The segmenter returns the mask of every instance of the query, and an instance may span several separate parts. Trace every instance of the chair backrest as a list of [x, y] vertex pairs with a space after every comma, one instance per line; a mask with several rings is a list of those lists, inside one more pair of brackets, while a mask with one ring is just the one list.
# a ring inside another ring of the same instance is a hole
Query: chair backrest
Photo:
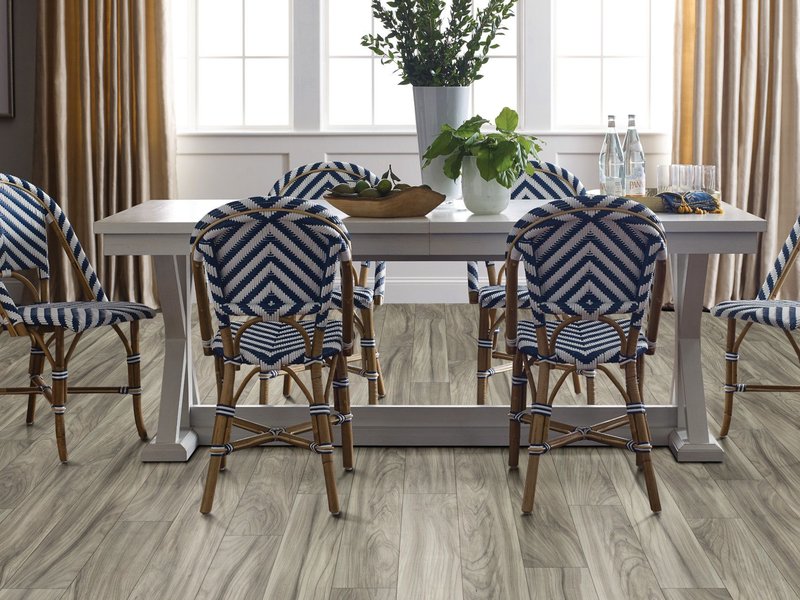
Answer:
[[796, 260], [800, 249], [798, 242], [800, 239], [800, 218], [798, 218], [794, 224], [778, 255], [775, 260], [772, 268], [767, 275], [757, 295], [757, 299], [762, 300], [774, 298], [777, 294], [786, 278], [791, 271], [792, 266]]
[[545, 313], [594, 319], [611, 314], [631, 314], [631, 326], [639, 328], [648, 303], [656, 260], [665, 258], [666, 246], [664, 234], [657, 216], [643, 205], [629, 199], [610, 196], [581, 196], [554, 201], [531, 211], [516, 223], [508, 237], [509, 261], [523, 261], [535, 325], [544, 326]]
[[323, 327], [327, 321], [337, 262], [350, 262], [350, 247], [347, 231], [341, 220], [321, 205], [298, 198], [286, 197], [254, 197], [232, 202], [213, 210], [197, 223], [191, 237], [193, 260], [204, 265], [216, 314], [221, 326], [229, 326], [229, 316], [250, 316], [274, 321], [293, 316], [316, 315], [316, 326]]
[[[548, 162], [534, 160], [529, 162], [534, 169], [533, 176], [523, 172], [512, 188], [511, 199], [551, 199], [566, 198], [585, 195], [586, 191], [585, 187], [578, 178], [568, 170]], [[480, 285], [478, 266], [477, 261], [471, 261], [467, 263], [468, 286], [468, 293], [471, 302], [476, 302]], [[494, 285], [500, 282], [493, 261], [486, 261], [486, 266], [489, 276], [490, 284]]]
[[[85, 294], [98, 302], [108, 300], [96, 274], [84, 251], [72, 226], [64, 213], [55, 201], [42, 190], [29, 182], [14, 176], [0, 173], [0, 277], [14, 277], [23, 278], [20, 271], [37, 270], [40, 283], [49, 279], [50, 273], [48, 255], [48, 232], [54, 233], [58, 243], [66, 253]], [[0, 282], [0, 323], [16, 323], [21, 320], [16, 306], [4, 286]], [[25, 278], [33, 288], [38, 287]], [[47, 301], [47, 296], [36, 300]]]
[[378, 177], [365, 168], [352, 163], [337, 161], [321, 162], [304, 165], [288, 172], [274, 183], [270, 190], [270, 196], [290, 196], [307, 200], [316, 200], [321, 199], [326, 191], [339, 184], [353, 182], [365, 177], [371, 185], [376, 185], [380, 181]]
[[586, 195], [586, 190], [580, 179], [568, 170], [548, 162], [534, 160], [530, 162], [534, 169], [533, 175], [523, 172], [512, 188], [511, 199], [553, 199]]

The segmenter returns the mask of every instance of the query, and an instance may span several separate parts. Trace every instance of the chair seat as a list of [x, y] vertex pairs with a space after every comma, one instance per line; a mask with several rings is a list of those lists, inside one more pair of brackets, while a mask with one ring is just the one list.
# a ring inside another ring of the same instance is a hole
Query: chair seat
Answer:
[[[489, 285], [481, 287], [478, 291], [478, 302], [480, 307], [485, 308], [505, 308], [506, 304], [506, 285]], [[530, 308], [530, 296], [526, 287], [518, 287], [517, 304], [518, 308]]]
[[720, 303], [711, 309], [711, 314], [717, 317], [755, 322], [780, 328], [791, 331], [800, 327], [800, 302], [788, 300], [745, 300], [741, 301], [728, 301]]
[[[240, 355], [232, 359], [237, 364], [260, 365], [262, 369], [278, 369], [287, 365], [306, 364], [312, 359], [306, 356], [304, 340], [301, 334], [292, 326], [281, 322], [259, 322], [246, 329], [240, 340]], [[328, 320], [324, 337], [322, 357], [328, 358], [342, 351], [342, 321]], [[220, 333], [218, 331], [212, 341], [212, 349], [215, 355], [224, 356]], [[300, 323], [309, 337], [313, 339], [315, 325], [313, 321], [304, 321]], [[231, 331], [234, 337], [243, 323], [234, 321], [231, 324]]]
[[[360, 309], [368, 309], [373, 304], [374, 296], [373, 289], [359, 286], [354, 286], [354, 307]], [[342, 293], [340, 288], [336, 288], [332, 293], [332, 305], [338, 309], [342, 309]]]
[[[619, 363], [623, 360], [620, 351], [620, 337], [612, 325], [601, 321], [581, 320], [569, 324], [561, 330], [556, 341], [554, 357], [549, 357], [552, 362], [575, 365], [580, 369], [591, 369], [599, 364], [610, 363]], [[533, 321], [519, 321], [517, 348], [525, 354], [542, 359], [538, 354], [536, 331]], [[636, 350], [636, 358], [647, 352], [648, 345], [644, 334], [640, 332]], [[559, 323], [558, 321], [548, 321], [546, 325], [548, 335], [552, 340], [552, 335]], [[620, 319], [616, 321], [627, 335], [630, 323], [629, 319]]]
[[18, 308], [24, 324], [32, 326], [57, 326], [79, 332], [94, 328], [145, 319], [152, 319], [157, 312], [153, 309], [141, 304], [129, 302], [95, 301], [80, 301], [78, 302], [58, 302], [46, 303], [23, 306]]

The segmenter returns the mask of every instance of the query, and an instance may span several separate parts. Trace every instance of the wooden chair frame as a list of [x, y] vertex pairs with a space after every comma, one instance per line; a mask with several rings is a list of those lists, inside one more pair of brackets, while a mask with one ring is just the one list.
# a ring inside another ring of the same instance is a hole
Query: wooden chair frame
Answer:
[[[506, 340], [506, 353], [512, 357], [512, 388], [509, 433], [509, 467], [518, 468], [522, 422], [530, 425], [529, 446], [540, 449], [541, 453], [530, 453], [522, 502], [522, 514], [530, 514], [533, 510], [540, 457], [542, 453], [577, 441], [588, 440], [635, 451], [637, 466], [644, 471], [646, 487], [652, 512], [660, 512], [661, 508], [655, 473], [650, 455], [651, 435], [644, 411], [635, 412], [630, 409], [642, 404], [644, 376], [644, 356], [624, 364], [624, 383], [620, 381], [605, 364], [596, 368], [607, 375], [624, 400], [629, 412], [625, 415], [587, 426], [576, 426], [552, 420], [549, 415], [557, 393], [569, 375], [576, 375], [578, 368], [574, 365], [555, 365], [526, 356]], [[659, 225], [632, 211], [600, 207], [586, 207], [581, 209], [565, 210], [533, 221], [518, 233], [510, 246], [505, 268], [507, 274], [506, 331], [516, 332], [518, 324], [518, 266], [520, 261], [512, 258], [510, 250], [528, 231], [544, 222], [572, 212], [585, 211], [624, 212], [644, 220], [660, 229]], [[537, 351], [540, 356], [554, 355], [558, 337], [569, 324], [579, 321], [582, 317], [570, 316], [561, 318], [550, 339], [545, 326], [536, 327]], [[652, 326], [657, 331], [666, 273], [666, 260], [659, 260], [654, 267], [650, 317], [657, 306], [655, 323], [648, 323], [648, 332]], [[597, 319], [613, 327], [620, 339], [620, 351], [623, 356], [635, 356], [640, 328], [630, 327], [627, 335], [616, 321], [604, 315]], [[527, 386], [531, 389], [532, 398], [539, 409], [531, 414], [525, 414]], [[626, 439], [610, 433], [628, 423], [632, 439]], [[555, 367], [564, 371], [550, 392], [550, 373]], [[538, 365], [538, 377], [534, 378], [532, 368]], [[550, 430], [561, 434], [554, 438], [549, 437]]]
[[[68, 459], [64, 418], [69, 395], [85, 393], [112, 393], [132, 396], [134, 419], [139, 437], [145, 442], [149, 439], [144, 423], [141, 405], [141, 377], [139, 347], [139, 321], [130, 321], [130, 333], [128, 338], [117, 323], [111, 326], [120, 339], [127, 356], [128, 386], [71, 386], [68, 382], [68, 365], [84, 332], [75, 333], [67, 346], [66, 328], [55, 326], [27, 326], [21, 322], [11, 326], [11, 320], [0, 305], [0, 319], [8, 324], [5, 329], [11, 337], [28, 336], [31, 342], [31, 350], [28, 372], [31, 386], [0, 388], [0, 395], [28, 395], [26, 425], [34, 425], [37, 396], [41, 394], [50, 404], [54, 414], [54, 422], [58, 454], [62, 463], [66, 463]], [[26, 188], [11, 181], [2, 181], [2, 185], [13, 187], [38, 203], [50, 214], [51, 221], [47, 228], [55, 232], [58, 245], [67, 256], [86, 300], [97, 301], [63, 232], [56, 224], [57, 220], [46, 203]], [[49, 280], [40, 276], [34, 281], [15, 271], [11, 276], [21, 282], [36, 304], [51, 302]], [[49, 363], [54, 375], [51, 388], [42, 377], [45, 363]]]
[[[234, 391], [236, 375], [239, 366], [215, 356], [218, 375], [218, 408], [212, 434], [212, 448], [200, 512], [207, 515], [212, 510], [219, 470], [225, 469], [228, 454], [234, 451], [279, 442], [317, 452], [321, 457], [329, 510], [334, 517], [341, 514], [333, 466], [333, 448], [332, 425], [341, 425], [343, 468], [348, 471], [353, 471], [353, 439], [348, 386], [336, 387], [333, 379], [347, 379], [347, 356], [352, 350], [354, 268], [351, 261], [341, 261], [343, 351], [325, 361], [330, 370], [327, 380], [323, 385], [323, 365], [317, 362], [307, 365], [286, 365], [279, 370], [286, 380], [293, 380], [309, 402], [312, 413], [311, 420], [287, 426], [274, 427], [233, 416], [224, 409], [220, 412], [219, 407], [234, 409], [249, 381], [260, 371], [260, 367], [253, 368]], [[214, 334], [206, 277], [203, 262], [194, 258], [196, 248], [207, 232], [222, 222], [247, 214], [277, 212], [300, 213], [323, 222], [341, 233], [343, 239], [347, 239], [346, 233], [334, 223], [324, 217], [299, 210], [276, 207], [246, 210], [215, 220], [198, 235], [192, 247], [192, 267], [201, 331], [206, 355], [213, 354], [209, 343]], [[306, 356], [320, 356], [323, 350], [324, 332], [317, 328], [311, 338], [295, 317], [282, 317], [278, 321], [294, 328], [303, 338]], [[234, 335], [229, 327], [219, 327], [224, 356], [236, 356], [240, 354], [240, 342], [244, 331], [263, 320], [255, 316], [245, 321]], [[311, 371], [311, 390], [298, 378], [298, 372], [307, 369]], [[233, 426], [252, 434], [232, 442], [231, 437]], [[266, 380], [261, 380], [260, 400], [263, 404], [267, 390]], [[331, 388], [333, 392], [335, 414], [330, 414], [329, 403]], [[215, 453], [214, 448], [226, 448], [225, 454]], [[301, 436], [312, 431], [313, 441]]]

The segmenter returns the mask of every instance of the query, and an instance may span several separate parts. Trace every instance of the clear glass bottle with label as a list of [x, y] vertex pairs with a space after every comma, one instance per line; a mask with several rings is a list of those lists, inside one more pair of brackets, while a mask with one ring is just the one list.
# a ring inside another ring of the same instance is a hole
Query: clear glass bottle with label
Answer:
[[646, 161], [641, 141], [635, 125], [635, 115], [628, 115], [628, 126], [622, 148], [625, 168], [625, 193], [632, 195], [644, 195], [646, 188], [646, 175], [645, 171]]
[[622, 195], [624, 192], [624, 160], [622, 148], [615, 127], [615, 119], [614, 115], [608, 115], [608, 128], [604, 139], [599, 158], [599, 171], [601, 192], [604, 194], [615, 195]]

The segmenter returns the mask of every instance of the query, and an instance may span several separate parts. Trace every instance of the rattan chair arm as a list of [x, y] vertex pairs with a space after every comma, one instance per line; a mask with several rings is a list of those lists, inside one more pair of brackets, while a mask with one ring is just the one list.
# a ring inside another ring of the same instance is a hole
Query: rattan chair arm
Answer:
[[203, 349], [204, 355], [209, 356], [213, 354], [211, 343], [213, 339], [214, 333], [208, 294], [205, 270], [203, 262], [192, 259], [192, 273], [194, 280], [194, 284], [198, 314], [199, 327], [203, 344]]
[[667, 259], [656, 261], [653, 283], [650, 300], [650, 307], [648, 315], [646, 334], [648, 345], [647, 355], [653, 355], [655, 352], [662, 309], [667, 267]]

